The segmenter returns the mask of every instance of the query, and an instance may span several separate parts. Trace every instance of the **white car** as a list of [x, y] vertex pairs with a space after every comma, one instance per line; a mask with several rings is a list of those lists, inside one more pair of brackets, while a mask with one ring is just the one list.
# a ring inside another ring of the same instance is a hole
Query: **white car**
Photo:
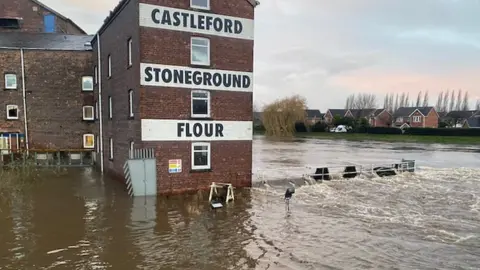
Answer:
[[346, 133], [348, 129], [348, 127], [344, 125], [339, 125], [336, 127], [331, 129], [330, 132], [341, 133]]

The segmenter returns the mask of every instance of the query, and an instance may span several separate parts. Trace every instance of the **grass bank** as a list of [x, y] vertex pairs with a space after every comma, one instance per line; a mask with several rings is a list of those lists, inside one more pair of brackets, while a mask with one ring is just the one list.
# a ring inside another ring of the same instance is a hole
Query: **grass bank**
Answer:
[[303, 138], [315, 138], [320, 139], [333, 140], [337, 139], [339, 140], [362, 141], [373, 141], [396, 142], [425, 143], [437, 144], [448, 144], [471, 145], [480, 145], [480, 137], [454, 136], [448, 136], [406, 135], [380, 134], [347, 133], [340, 133], [321, 132], [317, 133], [297, 133], [296, 137]]

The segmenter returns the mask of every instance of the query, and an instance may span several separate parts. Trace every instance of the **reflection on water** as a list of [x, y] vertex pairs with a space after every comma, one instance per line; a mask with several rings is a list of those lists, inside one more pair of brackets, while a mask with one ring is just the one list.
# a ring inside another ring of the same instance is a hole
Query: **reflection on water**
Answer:
[[268, 168], [292, 171], [307, 164], [334, 163], [359, 160], [363, 163], [409, 158], [416, 159], [420, 168], [418, 173], [387, 178], [341, 180], [298, 188], [291, 204], [291, 212], [287, 215], [282, 199], [284, 186], [268, 185], [250, 190], [236, 191], [236, 201], [215, 212], [208, 207], [206, 193], [165, 198], [129, 198], [121, 185], [116, 182], [101, 177], [89, 169], [72, 170], [58, 178], [45, 179], [43, 183], [19, 196], [9, 205], [0, 205], [0, 269], [342, 269], [390, 269], [395, 266], [399, 269], [480, 269], [480, 171], [476, 168], [480, 162], [474, 151], [443, 146], [339, 142], [304, 140], [300, 142], [273, 142], [257, 139], [254, 143], [254, 165], [256, 171]]

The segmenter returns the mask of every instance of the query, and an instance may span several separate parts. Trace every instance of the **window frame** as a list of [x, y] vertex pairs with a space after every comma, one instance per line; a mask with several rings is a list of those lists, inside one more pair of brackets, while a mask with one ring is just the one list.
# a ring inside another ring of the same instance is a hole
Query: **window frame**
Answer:
[[[9, 120], [18, 120], [20, 118], [19, 115], [19, 106], [14, 104], [7, 104], [5, 108], [6, 110], [6, 119]], [[10, 117], [9, 114], [9, 110], [11, 107], [15, 108], [17, 112], [17, 116], [15, 117]]]
[[129, 89], [128, 92], [128, 96], [129, 112], [129, 118], [134, 118], [133, 101], [134, 96], [133, 95], [133, 89]]
[[[191, 65], [204, 66], [210, 66], [211, 64], [211, 43], [209, 38], [200, 37], [196, 36], [192, 36], [190, 42], [190, 61]], [[206, 63], [201, 62], [197, 62], [193, 60], [193, 55], [194, 47], [206, 47], [202, 45], [194, 45], [193, 42], [195, 40], [200, 40], [207, 41], [207, 46], [208, 52], [207, 50], [208, 59]]]
[[[85, 92], [93, 92], [94, 90], [94, 80], [93, 76], [82, 76], [82, 91]], [[86, 79], [88, 79], [91, 78], [92, 82], [92, 87], [90, 88], [85, 88], [84, 85]]]
[[[192, 118], [210, 118], [211, 116], [211, 95], [210, 91], [202, 90], [192, 90], [191, 93], [190, 97], [191, 115]], [[208, 101], [207, 110], [207, 114], [195, 114], [194, 112], [194, 108], [193, 104], [195, 99], [200, 100], [204, 100], [206, 99]], [[207, 94], [207, 98], [196, 98], [193, 97], [195, 93]]]
[[131, 67], [133, 64], [132, 51], [133, 41], [131, 37], [127, 40], [127, 68]]
[[[95, 149], [96, 142], [95, 138], [96, 139], [94, 134], [83, 134], [83, 148], [86, 149]], [[88, 137], [91, 136], [93, 140], [93, 144], [92, 146], [88, 146], [86, 142], [87, 142], [86, 138]]]
[[[89, 105], [85, 105], [83, 106], [82, 107], [82, 119], [85, 121], [94, 121], [95, 119], [95, 110], [94, 106]], [[85, 110], [87, 109], [91, 109], [92, 111], [92, 116], [91, 118], [87, 118], [86, 115]]]
[[193, 4], [193, 0], [190, 0], [190, 7], [196, 9], [209, 10], [211, 9], [211, 5], [210, 0], [207, 0], [207, 6], [205, 7], [206, 6], [201, 6]]
[[[17, 90], [18, 88], [18, 77], [16, 73], [8, 73], [8, 72], [4, 74], [4, 81], [5, 81], [4, 85], [5, 89], [10, 90]], [[13, 76], [15, 78], [15, 82], [14, 85], [9, 87], [7, 83], [8, 82], [7, 77], [10, 77], [8, 76]]]
[[[192, 142], [191, 147], [191, 169], [194, 170], [210, 170], [211, 168], [211, 143], [209, 142]], [[195, 146], [206, 146], [208, 147], [206, 151], [208, 153], [207, 160], [207, 165], [195, 165], [195, 153], [200, 152], [205, 152], [205, 150], [195, 150]]]
[[415, 116], [412, 116], [412, 121], [415, 123], [420, 123], [421, 121], [421, 116], [417, 116], [419, 115]]
[[108, 60], [107, 66], [108, 64], [107, 69], [108, 67], [107, 74], [108, 76], [106, 77], [111, 78], [112, 76], [112, 61], [111, 54], [108, 55], [108, 59], [107, 62]]
[[109, 140], [109, 160], [113, 160], [114, 158], [114, 151], [113, 146], [114, 148], [114, 142], [112, 137], [110, 137]]
[[112, 96], [108, 96], [108, 108], [109, 118], [110, 120], [113, 119], [113, 100]]

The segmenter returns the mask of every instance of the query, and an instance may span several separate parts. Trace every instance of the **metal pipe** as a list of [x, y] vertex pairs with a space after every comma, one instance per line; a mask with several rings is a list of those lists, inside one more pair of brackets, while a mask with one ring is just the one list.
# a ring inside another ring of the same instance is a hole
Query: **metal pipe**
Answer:
[[21, 58], [21, 62], [22, 82], [22, 88], [23, 100], [24, 120], [25, 139], [25, 143], [27, 154], [28, 156], [29, 152], [29, 138], [28, 133], [27, 114], [26, 94], [25, 78], [25, 74], [24, 57], [24, 52], [23, 48], [20, 49]]
[[101, 172], [103, 175], [104, 171], [104, 157], [103, 136], [103, 118], [102, 113], [103, 109], [102, 102], [102, 72], [101, 57], [100, 36], [98, 32], [97, 35], [97, 41], [98, 73], [98, 90], [99, 118], [99, 122], [100, 150], [100, 162]]

